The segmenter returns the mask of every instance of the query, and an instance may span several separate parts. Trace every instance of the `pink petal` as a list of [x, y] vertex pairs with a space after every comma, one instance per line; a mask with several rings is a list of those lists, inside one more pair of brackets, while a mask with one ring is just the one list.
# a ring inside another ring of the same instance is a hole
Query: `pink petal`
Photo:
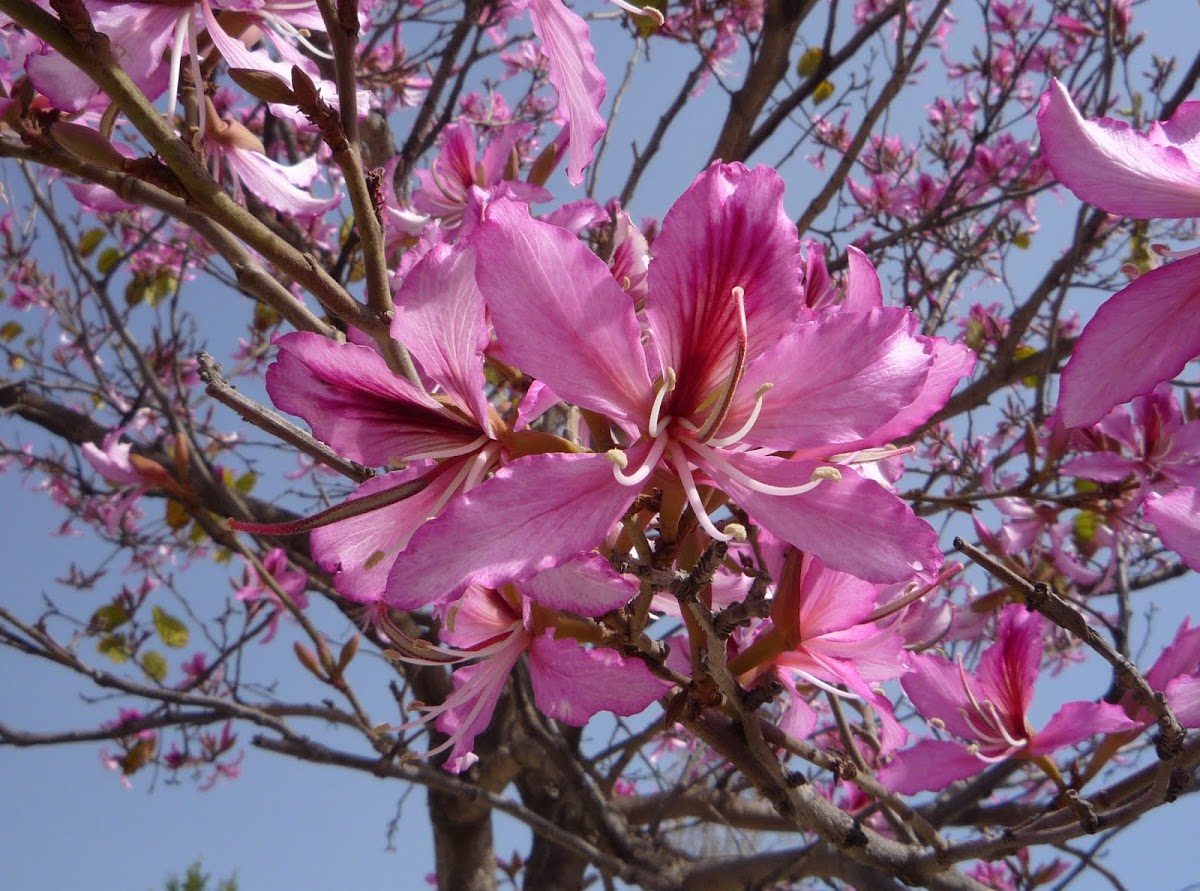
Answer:
[[944, 406], [961, 380], [971, 374], [976, 363], [976, 353], [964, 344], [951, 343], [940, 337], [927, 337], [919, 336], [918, 339], [928, 343], [932, 351], [932, 364], [919, 395], [872, 435], [868, 444], [879, 445], [909, 434], [924, 424]]
[[446, 462], [433, 470], [421, 467], [375, 477], [365, 482], [348, 497], [352, 501], [416, 479], [427, 471], [432, 479], [427, 487], [411, 497], [379, 509], [317, 528], [311, 533], [310, 545], [314, 559], [327, 571], [335, 573], [334, 586], [340, 595], [356, 602], [371, 603], [381, 600], [388, 574], [397, 556], [412, 535], [426, 520], [454, 481], [464, 459]]
[[757, 446], [790, 450], [814, 450], [825, 456], [842, 450], [840, 446], [867, 439], [920, 396], [933, 363], [931, 343], [915, 336], [915, 317], [907, 310], [889, 308], [865, 313], [833, 312], [795, 328], [749, 368], [738, 388], [736, 406], [720, 432], [727, 434], [739, 429], [748, 417], [758, 388], [769, 383], [774, 386], [764, 394], [761, 414], [746, 439]]
[[1085, 328], [1062, 375], [1059, 414], [1066, 427], [1087, 426], [1099, 420], [1116, 405], [1153, 390], [1157, 384], [1175, 377], [1200, 351], [1200, 254], [1175, 261], [1142, 275], [1103, 304]]
[[1140, 219], [1160, 217], [1176, 218], [1200, 216], [1200, 147], [1196, 142], [1196, 117], [1200, 110], [1200, 103], [1185, 103], [1172, 121], [1156, 130], [1153, 137], [1138, 132], [1124, 123], [1106, 118], [1086, 122], [1075, 107], [1065, 87], [1055, 79], [1042, 97], [1038, 117], [1042, 156], [1057, 178], [1082, 200], [1109, 212]]
[[289, 171], [282, 165], [256, 151], [226, 147], [219, 153], [248, 190], [269, 207], [280, 212], [302, 217], [319, 216], [341, 203], [341, 196], [336, 195], [325, 199], [315, 197], [309, 192], [293, 184]]
[[543, 606], [557, 610], [567, 610], [584, 616], [597, 617], [625, 605], [637, 595], [640, 586], [615, 571], [603, 557], [593, 554], [542, 572], [521, 584], [521, 591]]
[[652, 674], [641, 660], [623, 658], [610, 649], [586, 649], [578, 641], [568, 638], [556, 639], [549, 628], [544, 634], [534, 638], [530, 658], [530, 677], [537, 706], [544, 714], [572, 726], [583, 726], [595, 714], [605, 710], [621, 716], [631, 716], [639, 713], [671, 689], [671, 685]]
[[448, 245], [437, 245], [411, 271], [395, 295], [395, 314], [391, 335], [408, 349], [427, 376], [454, 397], [457, 404], [473, 417], [481, 430], [490, 430], [482, 354], [489, 340], [485, 319], [483, 296], [475, 282], [475, 254], [468, 250], [453, 251]]
[[988, 765], [961, 745], [950, 741], [934, 740], [924, 740], [909, 749], [897, 753], [891, 762], [877, 772], [877, 777], [884, 786], [899, 794], [913, 794], [923, 791], [938, 791], [953, 782], [981, 773]]
[[[943, 559], [933, 529], [915, 516], [907, 504], [877, 483], [862, 478], [851, 467], [839, 467], [843, 479], [825, 481], [806, 494], [791, 496], [766, 495], [711, 467], [707, 470], [725, 492], [750, 513], [751, 517], [778, 537], [819, 558], [827, 566], [873, 582], [909, 581], [915, 573], [935, 572]], [[721, 456], [748, 477], [774, 486], [791, 487], [807, 483], [821, 463], [723, 452]]]
[[549, 79], [559, 97], [558, 114], [564, 119], [569, 149], [567, 172], [569, 183], [577, 186], [582, 182], [584, 170], [593, 160], [593, 148], [604, 133], [605, 123], [598, 110], [605, 97], [605, 80], [595, 63], [595, 51], [590, 41], [588, 26], [582, 18], [564, 6], [560, 0], [531, 0], [529, 7], [534, 31], [540, 40], [549, 66]]
[[295, 332], [276, 339], [279, 355], [266, 374], [266, 387], [275, 406], [307, 420], [315, 435], [349, 459], [373, 466], [386, 465], [393, 458], [401, 459], [447, 448], [465, 447], [480, 436], [479, 430], [452, 415], [416, 386], [393, 373], [373, 349], [353, 344], [340, 344], [313, 333]]
[[883, 308], [882, 287], [875, 267], [860, 249], [852, 245], [847, 248], [847, 267], [845, 296], [839, 309], [843, 311], [866, 311]]
[[534, 455], [516, 460], [469, 493], [451, 502], [439, 516], [422, 527], [396, 562], [389, 578], [385, 600], [396, 609], [412, 609], [455, 596], [471, 583], [493, 588], [557, 566], [599, 544], [636, 496], [637, 490], [616, 483], [608, 457], [602, 454], [553, 454]]
[[972, 709], [967, 691], [968, 687], [979, 702], [986, 698], [972, 676], [964, 673], [957, 664], [939, 655], [925, 654], [912, 657], [910, 672], [901, 679], [902, 689], [925, 720], [941, 720], [949, 732], [966, 740], [975, 740], [978, 734], [976, 728], [966, 719], [965, 714]]
[[1128, 717], [1120, 706], [1108, 703], [1082, 702], [1071, 702], [1066, 704], [1054, 715], [1043, 729], [1035, 734], [1028, 750], [1030, 755], [1048, 754], [1062, 748], [1074, 745], [1095, 735], [1134, 729], [1141, 726], [1138, 722]]
[[1190, 729], [1200, 727], [1200, 678], [1194, 677], [1182, 677], [1174, 680], [1166, 688], [1168, 703], [1183, 726]]
[[993, 701], [1008, 726], [1021, 727], [1031, 704], [1044, 650], [1042, 617], [1019, 604], [1009, 604], [1001, 613], [996, 642], [983, 652], [975, 676], [983, 693], [981, 698]]
[[452, 738], [453, 744], [444, 766], [448, 771], [457, 773], [470, 767], [477, 759], [473, 752], [474, 738], [485, 731], [490, 723], [497, 703], [510, 673], [517, 660], [526, 649], [527, 639], [525, 634], [517, 634], [505, 647], [481, 662], [459, 668], [452, 675], [454, 689], [444, 704], [436, 722], [437, 728]]
[[1081, 477], [1087, 479], [1104, 482], [1118, 482], [1135, 473], [1140, 467], [1140, 461], [1110, 452], [1097, 452], [1076, 457], [1062, 464], [1061, 471], [1064, 475]]
[[472, 238], [477, 251], [476, 274], [500, 341], [522, 370], [551, 387], [562, 399], [602, 412], [615, 419], [644, 424], [649, 415], [653, 395], [640, 340], [641, 332], [631, 300], [613, 279], [606, 265], [569, 232], [531, 219], [525, 206], [499, 199], [487, 207], [484, 221]]
[[1164, 545], [1179, 554], [1185, 564], [1200, 572], [1200, 492], [1190, 487], [1180, 487], [1163, 496], [1151, 493], [1145, 501], [1145, 515], [1147, 520], [1154, 524]]
[[1182, 675], [1194, 673], [1200, 665], [1200, 627], [1194, 628], [1190, 627], [1190, 620], [1185, 618], [1172, 641], [1163, 651], [1152, 667], [1145, 674], [1146, 682], [1156, 691], [1163, 691], [1170, 681]]
[[699, 175], [668, 212], [652, 248], [646, 313], [665, 364], [675, 370], [679, 384], [670, 401], [688, 415], [714, 390], [725, 383], [731, 373], [739, 326], [732, 289], [743, 288], [748, 341], [747, 362], [765, 353], [789, 329], [802, 310], [799, 240], [794, 225], [782, 208], [783, 182], [777, 173], [766, 166], [750, 171], [742, 165], [715, 163]]
[[446, 612], [438, 637], [440, 641], [453, 647], [462, 649], [479, 646], [514, 630], [514, 625], [521, 621], [521, 615], [499, 592], [477, 586], [470, 586], [463, 594]]

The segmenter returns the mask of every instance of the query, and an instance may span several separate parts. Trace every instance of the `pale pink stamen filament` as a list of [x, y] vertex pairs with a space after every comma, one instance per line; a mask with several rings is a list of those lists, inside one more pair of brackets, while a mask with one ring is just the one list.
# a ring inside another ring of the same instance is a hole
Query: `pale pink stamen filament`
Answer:
[[609, 460], [613, 462], [613, 471], [615, 479], [621, 484], [627, 486], [639, 486], [650, 476], [662, 457], [670, 441], [670, 437], [665, 435], [659, 435], [653, 442], [645, 459], [637, 469], [631, 474], [625, 474], [623, 470], [627, 464], [625, 453], [617, 449], [610, 450], [608, 454]]
[[727, 542], [732, 540], [733, 536], [717, 529], [708, 515], [707, 511], [701, 500], [692, 474], [685, 455], [677, 443], [671, 442], [670, 447], [670, 454], [671, 460], [680, 478], [688, 501], [698, 521], [707, 534], [715, 540]]
[[488, 442], [489, 437], [482, 435], [469, 443], [458, 446], [450, 446], [439, 449], [432, 449], [428, 451], [411, 455], [406, 455], [403, 459], [407, 462], [422, 460], [428, 460], [452, 458], [472, 453]]
[[811, 491], [826, 480], [840, 479], [840, 473], [834, 467], [820, 467], [816, 469], [810, 482], [790, 487], [776, 486], [751, 478], [724, 459], [717, 451], [699, 443], [689, 442], [688, 446], [724, 473], [745, 487], [763, 494], [785, 497], [803, 494]]
[[706, 444], [716, 448], [724, 448], [740, 442], [751, 430], [759, 418], [763, 404], [765, 393], [773, 388], [773, 384], [768, 383], [761, 386], [756, 393], [756, 399], [755, 404], [749, 417], [743, 426], [733, 434], [723, 437], [709, 439]]

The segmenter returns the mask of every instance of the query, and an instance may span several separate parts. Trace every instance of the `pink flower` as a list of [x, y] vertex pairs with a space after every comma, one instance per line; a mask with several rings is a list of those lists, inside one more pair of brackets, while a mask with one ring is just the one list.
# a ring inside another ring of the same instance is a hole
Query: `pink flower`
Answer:
[[[1042, 98], [1038, 118], [1043, 158], [1052, 171], [1077, 197], [1108, 212], [1138, 218], [1185, 218], [1200, 215], [1200, 102], [1184, 102], [1169, 121], [1153, 124], [1148, 134], [1139, 133], [1123, 123], [1106, 118], [1084, 121], [1061, 84], [1054, 80]], [[1176, 376], [1200, 351], [1200, 255], [1193, 254], [1139, 276], [1104, 304], [1084, 330], [1063, 373], [1058, 415], [1066, 427], [1084, 426], [1099, 420], [1113, 407]]]
[[646, 484], [679, 486], [705, 532], [715, 540], [732, 538], [713, 524], [698, 492], [699, 485], [716, 486], [779, 538], [820, 557], [827, 566], [873, 581], [905, 581], [916, 571], [933, 571], [942, 560], [932, 531], [893, 493], [827, 456], [869, 449], [912, 429], [941, 405], [957, 377], [943, 374], [936, 342], [916, 336], [914, 316], [898, 307], [813, 314], [803, 306], [799, 277], [799, 244], [794, 225], [782, 209], [782, 182], [774, 170], [715, 164], [699, 176], [666, 217], [649, 265], [644, 320], [605, 264], [570, 233], [531, 219], [525, 206], [504, 199], [488, 204], [470, 242], [477, 254], [476, 275], [502, 348], [515, 363], [567, 402], [610, 418], [623, 443], [605, 453], [539, 453], [515, 460], [418, 531], [392, 569], [386, 597], [396, 608], [416, 608], [475, 584], [491, 587], [535, 574], [596, 547]]
[[[308, 607], [307, 591], [308, 577], [304, 570], [290, 568], [287, 553], [281, 548], [272, 548], [261, 560], [263, 568], [290, 599], [293, 605], [302, 610]], [[264, 604], [271, 610], [267, 632], [261, 642], [265, 644], [273, 640], [277, 632], [280, 615], [286, 608], [280, 597], [263, 580], [256, 569], [248, 565], [243, 574], [242, 585], [234, 594], [236, 599], [248, 604]]]
[[[313, 529], [311, 543], [314, 557], [326, 569], [337, 573], [334, 584], [341, 595], [360, 602], [378, 601], [393, 560], [415, 530], [454, 496], [471, 490], [500, 458], [501, 450], [485, 395], [482, 351], [487, 342], [483, 300], [474, 282], [473, 255], [437, 245], [411, 272], [397, 293], [393, 334], [406, 345], [430, 385], [439, 387], [443, 402], [393, 372], [372, 348], [350, 343], [335, 343], [312, 333], [294, 333], [278, 338], [279, 357], [266, 374], [267, 390], [276, 406], [307, 419], [315, 435], [349, 459], [371, 466], [411, 466], [367, 481], [349, 498], [386, 506]], [[387, 495], [414, 481], [424, 481], [424, 488], [413, 497], [388, 502]]]
[[966, 746], [949, 740], [926, 740], [902, 752], [878, 774], [881, 781], [891, 789], [906, 794], [938, 789], [983, 770], [988, 765], [1011, 757], [1033, 759], [1076, 744], [1095, 735], [1132, 729], [1138, 726], [1119, 706], [1107, 703], [1071, 702], [1062, 707], [1040, 731], [1032, 729], [1027, 716], [1044, 650], [1042, 617], [1019, 604], [1010, 604], [1001, 613], [996, 642], [983, 653], [974, 676], [967, 674], [960, 657], [957, 663], [935, 654], [914, 657], [912, 672], [900, 681], [906, 693], [923, 717], [966, 742]]
[[[505, 683], [520, 656], [528, 651], [530, 678], [536, 704], [545, 716], [579, 727], [602, 710], [629, 717], [640, 712], [670, 689], [670, 684], [655, 677], [641, 660], [625, 659], [610, 649], [587, 649], [577, 640], [556, 634], [549, 613], [518, 591], [499, 592], [474, 586], [443, 613], [444, 627], [440, 635], [449, 648], [428, 649], [430, 662], [479, 660], [459, 668], [453, 674], [454, 690], [441, 705], [424, 708], [422, 717], [404, 727], [420, 725], [436, 718], [437, 728], [449, 737], [426, 753], [426, 757], [451, 749], [445, 768], [458, 774], [479, 760], [472, 750], [475, 737], [487, 728]], [[533, 579], [569, 600], [569, 577], [561, 575], [557, 580]], [[630, 592], [620, 591], [621, 603]]]

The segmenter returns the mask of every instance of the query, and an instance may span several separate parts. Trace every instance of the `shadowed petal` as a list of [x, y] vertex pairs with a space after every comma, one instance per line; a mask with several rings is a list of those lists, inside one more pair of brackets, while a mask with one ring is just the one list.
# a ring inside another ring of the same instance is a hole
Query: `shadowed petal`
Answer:
[[983, 694], [981, 698], [993, 701], [1007, 724], [1014, 729], [1022, 727], [1034, 693], [1034, 688], [1044, 650], [1042, 617], [1018, 604], [1009, 604], [1001, 613], [996, 642], [983, 653], [975, 674]]
[[557, 610], [568, 610], [583, 616], [596, 617], [623, 606], [635, 597], [639, 590], [638, 585], [615, 571], [604, 558], [598, 555], [590, 555], [542, 572], [521, 584], [521, 591], [543, 606]]
[[1100, 307], [1081, 335], [1072, 356], [1062, 374], [1058, 412], [1066, 427], [1087, 426], [1099, 420], [1116, 405], [1152, 391], [1156, 385], [1179, 374], [1187, 363], [1200, 353], [1200, 255], [1183, 258], [1140, 276]]
[[877, 772], [877, 778], [888, 789], [901, 794], [913, 794], [923, 791], [938, 791], [953, 782], [975, 775], [989, 765], [975, 756], [963, 746], [953, 742], [938, 740], [924, 740], [912, 747], [897, 754], [893, 761]]
[[571, 638], [555, 639], [550, 629], [533, 639], [530, 660], [530, 677], [537, 706], [544, 714], [572, 726], [583, 726], [595, 714], [605, 710], [621, 716], [631, 716], [639, 713], [669, 690], [671, 685], [652, 674], [643, 662], [637, 659], [626, 659], [609, 649], [587, 649]]
[[949, 732], [965, 739], [975, 739], [978, 730], [967, 721], [965, 714], [971, 708], [968, 687], [978, 700], [984, 699], [974, 678], [960, 669], [958, 665], [939, 655], [929, 654], [912, 657], [911, 672], [901, 679], [901, 685], [905, 693], [921, 715], [928, 720], [940, 720]]
[[279, 355], [266, 374], [266, 388], [275, 406], [307, 420], [315, 436], [349, 459], [371, 466], [387, 465], [392, 458], [404, 459], [433, 451], [466, 446], [479, 438], [481, 431], [464, 420], [458, 419], [417, 387], [392, 372], [381, 357], [371, 348], [348, 343], [337, 343], [314, 333], [295, 332], [276, 339]]

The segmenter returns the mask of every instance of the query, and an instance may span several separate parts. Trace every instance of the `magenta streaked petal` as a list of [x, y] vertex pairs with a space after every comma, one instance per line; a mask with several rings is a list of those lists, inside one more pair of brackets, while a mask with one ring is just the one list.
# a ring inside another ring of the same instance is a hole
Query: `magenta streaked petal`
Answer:
[[749, 367], [739, 386], [735, 406], [720, 433], [729, 435], [748, 419], [757, 390], [766, 383], [774, 386], [764, 394], [761, 412], [747, 439], [758, 446], [784, 450], [819, 450], [826, 455], [842, 450], [838, 447], [867, 439], [920, 397], [933, 364], [932, 344], [915, 335], [915, 318], [908, 310], [889, 308], [862, 313], [835, 311], [794, 329]]
[[476, 647], [494, 640], [501, 636], [522, 628], [520, 611], [499, 592], [477, 586], [469, 586], [462, 596], [445, 611], [442, 627], [438, 634], [440, 642], [459, 649]]
[[465, 447], [479, 438], [482, 432], [467, 422], [457, 418], [413, 384], [393, 373], [375, 350], [354, 344], [338, 343], [310, 332], [295, 332], [276, 339], [279, 355], [266, 374], [266, 387], [275, 406], [306, 419], [316, 437], [336, 449], [342, 456], [372, 466], [387, 465], [392, 458], [404, 459], [441, 449]]
[[1066, 427], [1087, 426], [1101, 419], [1116, 405], [1153, 390], [1155, 386], [1178, 375], [1187, 363], [1200, 353], [1200, 255], [1189, 256], [1143, 274], [1100, 307], [1079, 338], [1072, 357], [1062, 373], [1059, 416]]
[[737, 286], [744, 291], [748, 363], [764, 353], [789, 330], [802, 311], [799, 240], [794, 225], [782, 208], [783, 183], [776, 171], [761, 166], [751, 171], [740, 164], [715, 163], [697, 177], [664, 218], [660, 235], [653, 242], [646, 313], [665, 364], [676, 371], [679, 384], [671, 402], [688, 414], [729, 377], [737, 346], [738, 314], [732, 290]]
[[1071, 702], [1064, 705], [1050, 720], [1043, 729], [1035, 733], [1028, 751], [1030, 755], [1045, 755], [1062, 748], [1074, 745], [1095, 735], [1135, 729], [1141, 726], [1138, 722], [1128, 717], [1119, 705], [1107, 703], [1083, 702]]
[[965, 747], [954, 742], [939, 740], [924, 740], [909, 749], [897, 753], [891, 762], [877, 772], [877, 777], [881, 784], [894, 792], [909, 795], [924, 791], [938, 791], [951, 783], [980, 773], [989, 765], [976, 757]]
[[569, 638], [557, 639], [548, 630], [533, 639], [530, 661], [530, 677], [538, 709], [547, 716], [573, 726], [583, 726], [593, 716], [605, 710], [624, 717], [638, 714], [671, 689], [671, 685], [652, 674], [641, 660], [624, 658], [609, 649], [586, 649], [577, 641]]
[[[841, 480], [827, 480], [803, 495], [781, 496], [763, 494], [713, 468], [705, 468], [722, 489], [774, 535], [821, 559], [826, 566], [874, 582], [906, 582], [917, 573], [934, 573], [943, 561], [934, 530], [916, 516], [905, 502], [875, 482], [864, 479], [849, 467], [839, 467]], [[810, 481], [815, 470], [825, 465], [815, 462], [721, 452], [721, 456], [747, 477], [772, 485], [791, 488]]]
[[636, 496], [637, 490], [616, 483], [610, 462], [604, 454], [540, 454], [518, 459], [470, 492], [452, 501], [442, 513], [420, 529], [394, 564], [387, 586], [386, 601], [397, 609], [412, 609], [454, 597], [471, 583], [493, 588], [552, 568], [597, 546]]
[[1180, 487], [1162, 496], [1150, 493], [1145, 504], [1145, 515], [1147, 520], [1154, 524], [1163, 543], [1178, 554], [1188, 566], [1200, 572], [1200, 492], [1190, 487]]
[[412, 269], [395, 295], [395, 316], [391, 328], [392, 336], [406, 347], [428, 377], [454, 398], [457, 405], [473, 417], [481, 430], [490, 430], [482, 357], [489, 340], [485, 317], [483, 296], [476, 283], [474, 251], [454, 250], [446, 245], [437, 245]]
[[590, 40], [588, 26], [582, 18], [564, 6], [561, 0], [530, 0], [529, 7], [534, 30], [541, 42], [543, 51], [548, 61], [549, 79], [557, 94], [559, 102], [557, 113], [564, 119], [568, 144], [567, 176], [570, 183], [576, 186], [582, 182], [584, 170], [593, 160], [593, 147], [604, 133], [605, 123], [598, 111], [606, 92], [605, 80], [595, 63], [595, 51]]
[[1137, 460], [1111, 452], [1096, 452], [1076, 457], [1062, 464], [1060, 470], [1063, 475], [1080, 477], [1101, 482], [1119, 482], [1139, 470], [1141, 464]]
[[522, 592], [543, 606], [557, 610], [567, 610], [583, 616], [596, 617], [625, 605], [637, 595], [640, 586], [616, 572], [603, 557], [593, 554], [545, 571], [527, 580], [520, 585]]
[[1196, 103], [1185, 103], [1174, 120], [1156, 128], [1152, 135], [1141, 134], [1125, 123], [1106, 118], [1088, 121], [1079, 114], [1064, 86], [1054, 80], [1042, 98], [1038, 118], [1042, 156], [1057, 178], [1082, 200], [1108, 212], [1141, 219], [1161, 217], [1179, 218], [1200, 216], [1200, 148], [1195, 133]]
[[983, 699], [991, 700], [998, 708], [1001, 715], [1010, 726], [1021, 725], [1032, 701], [1044, 649], [1042, 617], [1019, 604], [1009, 604], [1001, 613], [996, 640], [981, 656], [975, 676], [979, 683]]
[[477, 251], [477, 280], [486, 300], [499, 339], [523, 371], [550, 386], [561, 398], [619, 420], [646, 423], [653, 395], [640, 338], [641, 332], [631, 300], [613, 279], [606, 265], [571, 233], [530, 218], [528, 208], [507, 200], [497, 200], [486, 207], [485, 220], [472, 237]]

